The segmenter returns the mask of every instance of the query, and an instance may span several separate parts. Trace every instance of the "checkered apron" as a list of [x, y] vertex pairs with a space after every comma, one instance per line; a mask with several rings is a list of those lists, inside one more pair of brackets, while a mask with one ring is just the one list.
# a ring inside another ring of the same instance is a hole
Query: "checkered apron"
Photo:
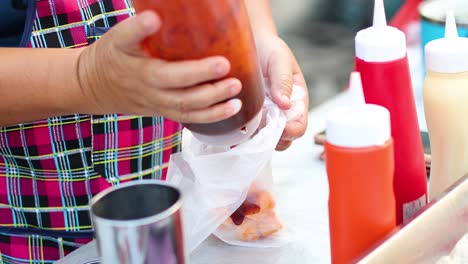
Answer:
[[[94, 195], [110, 186], [129, 180], [148, 179], [164, 179], [170, 155], [180, 149], [181, 127], [178, 123], [172, 122], [161, 117], [140, 117], [121, 115], [77, 115], [53, 117], [45, 120], [0, 128], [0, 263], [51, 263], [91, 240], [93, 232], [88, 212], [88, 202]], [[31, 19], [32, 31], [28, 46], [34, 48], [73, 48], [84, 47], [95, 41], [112, 26], [132, 15], [133, 11], [131, 0], [36, 0], [35, 15]]]

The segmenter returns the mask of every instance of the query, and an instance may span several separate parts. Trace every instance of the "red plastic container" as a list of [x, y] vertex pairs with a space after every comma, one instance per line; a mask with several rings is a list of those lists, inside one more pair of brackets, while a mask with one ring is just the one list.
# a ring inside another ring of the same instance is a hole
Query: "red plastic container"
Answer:
[[427, 203], [427, 176], [425, 165], [422, 140], [420, 135], [407, 57], [398, 60], [387, 62], [372, 63], [356, 58], [356, 71], [360, 72], [362, 80], [365, 98], [367, 103], [381, 105], [388, 109], [391, 115], [391, 130], [394, 141], [395, 164], [394, 185], [396, 204], [397, 223], [400, 224], [406, 219], [410, 217], [417, 211]]
[[325, 143], [326, 166], [329, 183], [329, 217], [331, 252], [332, 264], [344, 264], [351, 263], [363, 254], [396, 227], [395, 198], [393, 190], [394, 159], [393, 144], [390, 128], [390, 114], [386, 109], [380, 106], [363, 104], [339, 108], [330, 113], [327, 122], [327, 139]]
[[383, 146], [357, 149], [337, 147], [326, 142], [325, 147], [327, 159], [327, 172], [330, 186], [329, 203], [329, 217], [332, 263], [336, 264], [352, 262], [395, 228], [396, 224], [395, 213], [395, 201], [392, 187], [393, 175], [393, 143], [391, 139]]

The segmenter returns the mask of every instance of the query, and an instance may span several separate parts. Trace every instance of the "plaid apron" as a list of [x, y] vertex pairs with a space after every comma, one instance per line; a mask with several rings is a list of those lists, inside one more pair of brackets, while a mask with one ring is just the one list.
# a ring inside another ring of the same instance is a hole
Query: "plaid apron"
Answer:
[[[140, 117], [120, 115], [77, 115], [54, 117], [44, 120], [0, 128], [0, 263], [51, 263], [91, 240], [94, 235], [88, 213], [88, 201], [97, 193], [111, 186], [124, 181], [143, 179], [164, 179], [170, 155], [180, 150], [181, 128], [179, 124], [160, 117]], [[132, 15], [134, 11], [130, 0], [37, 0], [35, 10], [31, 19], [32, 30], [27, 46], [34, 48], [73, 48], [84, 47], [95, 41], [112, 26]]]

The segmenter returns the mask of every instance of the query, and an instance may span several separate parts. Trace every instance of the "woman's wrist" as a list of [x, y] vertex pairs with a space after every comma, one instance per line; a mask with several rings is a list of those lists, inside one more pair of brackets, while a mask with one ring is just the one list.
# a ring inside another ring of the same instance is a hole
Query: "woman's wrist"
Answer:
[[268, 0], [244, 0], [249, 16], [251, 26], [253, 32], [255, 36], [268, 35], [278, 35], [276, 26], [271, 12], [270, 1]]
[[98, 89], [99, 85], [105, 85], [99, 77], [101, 73], [99, 71], [94, 62], [93, 58], [97, 57], [96, 56], [96, 52], [93, 46], [80, 49], [78, 56], [76, 60], [76, 72], [74, 73], [77, 81], [78, 86], [78, 90], [75, 91], [79, 99], [75, 101], [75, 105], [80, 113], [89, 114], [105, 114], [105, 113], [100, 106], [94, 89]]

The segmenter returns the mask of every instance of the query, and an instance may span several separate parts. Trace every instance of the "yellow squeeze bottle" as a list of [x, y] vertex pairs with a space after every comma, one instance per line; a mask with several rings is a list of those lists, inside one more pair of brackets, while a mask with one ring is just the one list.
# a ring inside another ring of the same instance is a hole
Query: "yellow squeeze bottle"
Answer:
[[463, 38], [458, 36], [455, 20], [452, 12], [447, 15], [445, 38], [434, 40], [427, 44], [425, 48], [427, 74], [424, 85], [424, 105], [431, 147], [431, 171], [429, 185], [429, 198], [433, 200], [468, 172], [468, 45], [468, 38]]

